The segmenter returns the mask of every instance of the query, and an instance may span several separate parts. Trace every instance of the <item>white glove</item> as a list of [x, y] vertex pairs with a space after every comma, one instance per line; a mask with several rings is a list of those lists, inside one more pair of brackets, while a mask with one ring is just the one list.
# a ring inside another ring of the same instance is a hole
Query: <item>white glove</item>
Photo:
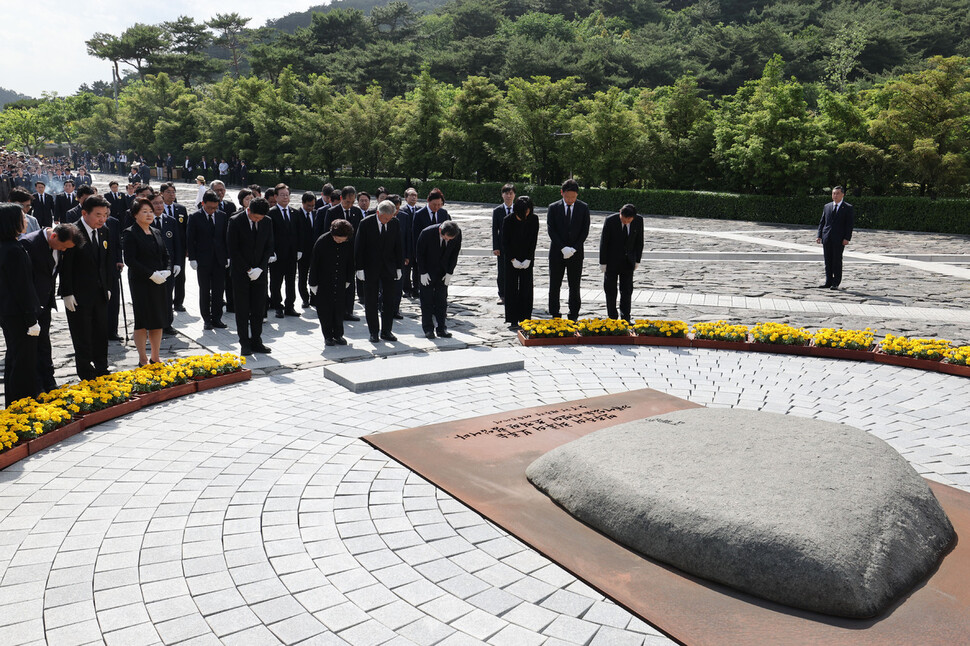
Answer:
[[572, 257], [576, 252], [575, 248], [569, 247], [562, 247], [562, 254], [564, 259], [568, 259]]
[[157, 271], [147, 278], [158, 286], [165, 282], [165, 276], [162, 276], [162, 272]]
[[71, 312], [75, 312], [77, 305], [76, 298], [72, 295], [68, 295], [63, 297], [63, 302], [67, 310]]
[[193, 270], [197, 270], [198, 268], [198, 262], [195, 260], [190, 260], [190, 265]]
[[357, 280], [364, 281], [365, 279], [365, 275], [364, 270], [359, 270], [356, 272], [356, 276]]
[[634, 268], [635, 270], [638, 269], [640, 263], [635, 263]]
[[345, 284], [345, 288], [349, 288], [351, 284], [350, 282], [346, 282]]
[[445, 274], [443, 278], [443, 282], [445, 286], [451, 285], [450, 284], [452, 278], [452, 274]]
[[314, 285], [309, 285], [308, 287], [310, 294], [314, 295], [314, 297], [317, 293], [318, 288]]
[[523, 261], [521, 261], [521, 269], [528, 269], [531, 265], [531, 260], [527, 259]]
[[181, 270], [181, 266], [177, 265], [176, 264], [173, 268], [173, 275], [176, 277], [180, 274]]
[[400, 280], [402, 277], [402, 271], [403, 270], [399, 269], [396, 272], [396, 280]]
[[39, 336], [41, 329], [39, 323], [35, 323], [35, 324], [28, 328], [27, 332], [28, 336], [32, 336], [35, 337]]
[[107, 291], [107, 298], [110, 302], [112, 293], [111, 291]]
[[607, 265], [603, 264], [601, 264], [600, 267], [601, 272], [605, 273], [607, 268]]
[[255, 268], [251, 268], [247, 273], [251, 281], [255, 281], [260, 277], [263, 272], [262, 268], [257, 267]]
[[172, 274], [172, 272], [168, 270], [161, 270], [159, 273], [162, 275], [163, 279], [167, 280]]
[[230, 267], [231, 261], [227, 259], [225, 267], [228, 269]]
[[428, 286], [430, 283], [430, 275], [426, 273], [420, 275], [420, 282], [422, 286]]
[[297, 252], [297, 259], [298, 261], [302, 259], [303, 255], [303, 252]]
[[276, 254], [272, 254], [268, 261], [271, 264], [276, 262], [277, 258]]
[[522, 264], [519, 260], [515, 259], [514, 258], [511, 262], [513, 268], [518, 269], [522, 269]]

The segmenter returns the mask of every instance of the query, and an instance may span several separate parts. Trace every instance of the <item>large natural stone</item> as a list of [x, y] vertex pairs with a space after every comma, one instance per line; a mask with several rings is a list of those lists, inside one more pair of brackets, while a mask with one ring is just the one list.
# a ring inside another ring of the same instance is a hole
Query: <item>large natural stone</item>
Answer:
[[631, 549], [699, 576], [781, 604], [832, 615], [861, 618], [876, 616], [933, 571], [955, 535], [951, 523], [923, 479], [886, 443], [856, 428], [833, 423], [755, 411], [697, 408], [652, 417], [597, 431], [546, 453], [527, 468], [528, 479], [573, 515]]

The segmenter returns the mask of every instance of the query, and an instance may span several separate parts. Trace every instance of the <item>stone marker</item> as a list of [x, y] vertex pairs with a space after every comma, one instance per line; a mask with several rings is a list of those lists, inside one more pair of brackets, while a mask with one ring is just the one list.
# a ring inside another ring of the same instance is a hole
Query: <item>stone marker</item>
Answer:
[[546, 453], [527, 467], [527, 478], [571, 514], [630, 548], [690, 573], [784, 605], [832, 615], [859, 618], [876, 616], [933, 571], [956, 533], [924, 479], [887, 443], [856, 428], [828, 422], [755, 411], [697, 408], [656, 416], [597, 431]]
[[488, 348], [475, 348], [383, 359], [377, 359], [329, 365], [324, 368], [324, 376], [342, 385], [355, 393], [408, 386], [429, 384], [482, 375], [524, 369], [524, 360], [513, 350], [500, 350]]

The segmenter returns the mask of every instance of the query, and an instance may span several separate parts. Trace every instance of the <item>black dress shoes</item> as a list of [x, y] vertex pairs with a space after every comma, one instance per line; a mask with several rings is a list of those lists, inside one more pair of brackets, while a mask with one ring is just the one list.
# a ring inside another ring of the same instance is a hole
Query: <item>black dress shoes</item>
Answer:
[[301, 304], [301, 308], [305, 310], [306, 309], [307, 309], [312, 305], [307, 301], [303, 301]]
[[832, 290], [838, 290], [840, 286], [836, 285], [830, 285], [828, 288]]
[[187, 310], [183, 307], [185, 306], [178, 305], [173, 308], [175, 312], [184, 312]]
[[287, 316], [295, 317], [299, 317], [300, 313], [296, 312], [294, 308], [291, 307], [284, 310], [284, 314]]
[[241, 347], [240, 354], [243, 356], [252, 356], [253, 354], [253, 350], [250, 346], [246, 345], [242, 345]]
[[437, 331], [437, 336], [441, 338], [452, 338], [453, 334], [444, 329], [440, 329], [438, 330]]
[[393, 318], [397, 320], [402, 320], [405, 318], [399, 313], [397, 313], [393, 315]]
[[213, 328], [212, 324], [208, 323], [205, 323], [203, 327], [204, 330], [209, 331], [213, 329]]
[[254, 352], [266, 354], [269, 354], [273, 351], [269, 347], [261, 343], [259, 344], [254, 344], [253, 348]]
[[345, 315], [343, 319], [345, 321], [361, 321], [360, 317], [350, 314], [352, 315]]
[[220, 320], [212, 323], [212, 327], [220, 329], [224, 329], [228, 327], [228, 325], [222, 321]]
[[389, 332], [385, 332], [380, 334], [380, 338], [392, 342], [397, 342], [397, 337], [393, 333]]
[[119, 335], [115, 334], [116, 335], [109, 336], [108, 339], [110, 341], [118, 341], [118, 342], [122, 341], [122, 339]]
[[425, 333], [425, 337], [428, 339], [436, 339], [435, 334], [433, 331], [429, 331]]
[[177, 330], [175, 330], [172, 326], [168, 326], [164, 328], [163, 329], [163, 334], [169, 336], [173, 336], [178, 334]]
[[342, 336], [334, 339], [334, 342], [338, 345], [346, 345], [348, 344], [347, 340], [343, 337]]
[[831, 286], [831, 285], [827, 283], [825, 284], [817, 285], [816, 288], [830, 288]]
[[336, 345], [335, 341], [333, 338], [325, 337], [325, 346], [329, 346], [331, 347]]
[[380, 341], [380, 337], [376, 334], [370, 334], [369, 337], [369, 341], [372, 343], [379, 343]]
[[280, 319], [284, 318], [285, 314], [283, 309], [277, 309], [275, 315], [275, 317]]

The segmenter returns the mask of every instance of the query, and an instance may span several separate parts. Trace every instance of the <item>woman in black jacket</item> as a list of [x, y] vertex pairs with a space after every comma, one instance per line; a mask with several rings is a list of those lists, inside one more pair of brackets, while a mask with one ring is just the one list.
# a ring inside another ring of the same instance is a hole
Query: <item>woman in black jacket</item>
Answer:
[[10, 203], [0, 203], [0, 288], [0, 323], [5, 341], [4, 376], [5, 406], [9, 407], [14, 401], [39, 394], [36, 362], [37, 344], [40, 328], [37, 319], [39, 304], [33, 284], [33, 272], [30, 257], [17, 239], [27, 227], [21, 205]]
[[139, 198], [133, 205], [135, 224], [126, 229], [123, 239], [124, 261], [128, 268], [128, 276], [134, 316], [134, 339], [139, 355], [139, 365], [147, 365], [149, 361], [145, 345], [147, 337], [151, 347], [151, 363], [159, 362], [159, 351], [163, 329], [168, 323], [169, 302], [166, 281], [169, 274], [169, 257], [161, 232], [151, 225], [155, 218], [155, 211], [151, 201]]
[[511, 214], [505, 217], [502, 227], [502, 256], [505, 260], [505, 320], [513, 330], [518, 329], [521, 321], [532, 318], [533, 304], [533, 273], [539, 226], [538, 218], [535, 214], [532, 200], [527, 196], [519, 196], [513, 204]]

